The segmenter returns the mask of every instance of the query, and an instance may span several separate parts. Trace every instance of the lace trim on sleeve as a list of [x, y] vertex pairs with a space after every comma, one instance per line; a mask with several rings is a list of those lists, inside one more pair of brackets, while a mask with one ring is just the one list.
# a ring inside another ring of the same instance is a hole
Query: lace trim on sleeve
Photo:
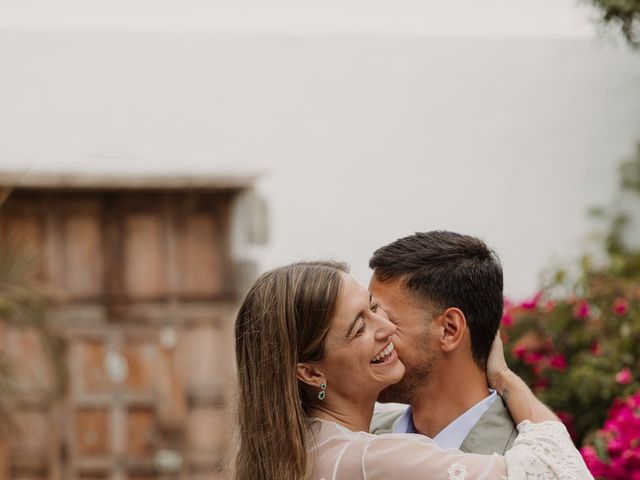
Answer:
[[525, 420], [518, 427], [519, 435], [515, 441], [512, 449], [506, 453], [506, 459], [509, 479], [554, 480], [593, 480], [580, 454], [574, 445], [564, 425], [556, 421], [549, 421], [535, 424]]

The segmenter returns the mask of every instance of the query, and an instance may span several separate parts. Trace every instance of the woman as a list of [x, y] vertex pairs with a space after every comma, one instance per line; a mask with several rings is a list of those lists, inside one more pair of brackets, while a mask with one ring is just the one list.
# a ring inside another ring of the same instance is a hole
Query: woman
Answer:
[[505, 366], [501, 343], [498, 339], [488, 363], [489, 383], [502, 394], [521, 434], [506, 456], [465, 454], [453, 449], [442, 449], [425, 436], [413, 434], [392, 434], [375, 436], [367, 433], [378, 394], [386, 387], [400, 380], [405, 371], [392, 346], [395, 328], [367, 291], [349, 276], [345, 265], [331, 262], [307, 262], [278, 268], [261, 276], [249, 292], [238, 314], [235, 329], [238, 386], [239, 440], [234, 476], [236, 480], [275, 479], [299, 480], [346, 479], [352, 480], [415, 479], [538, 478], [548, 480], [555, 478], [592, 478], [564, 428], [555, 415], [539, 402], [524, 383]]

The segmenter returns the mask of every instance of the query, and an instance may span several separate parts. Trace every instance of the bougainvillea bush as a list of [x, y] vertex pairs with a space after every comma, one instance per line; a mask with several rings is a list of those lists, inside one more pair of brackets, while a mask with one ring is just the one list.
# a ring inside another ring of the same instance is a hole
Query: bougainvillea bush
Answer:
[[640, 211], [640, 144], [635, 157], [621, 166], [621, 192], [632, 196], [627, 199], [627, 205], [634, 205], [631, 212], [618, 206], [598, 210], [598, 217], [609, 225], [600, 246], [605, 258], [597, 267], [585, 256], [577, 279], [570, 281], [564, 272], [558, 271], [540, 292], [523, 302], [515, 303], [506, 300], [501, 329], [510, 365], [532, 388], [541, 400], [553, 408], [566, 425], [595, 477], [610, 479], [640, 479], [640, 246], [637, 234], [628, 235], [630, 223]]
[[541, 399], [553, 408], [566, 423], [576, 442], [580, 444], [587, 434], [603, 425], [614, 399], [640, 391], [640, 284], [625, 284], [597, 276], [593, 278], [589, 296], [583, 297], [573, 296], [563, 299], [552, 298], [543, 291], [531, 299], [517, 304], [506, 302], [502, 328], [509, 362], [513, 369], [525, 379]]
[[578, 446], [585, 445], [581, 452], [595, 477], [610, 479], [640, 479], [640, 283], [601, 273], [589, 275], [588, 295], [570, 295], [566, 298], [554, 298], [548, 291], [542, 291], [530, 299], [516, 304], [506, 301], [501, 331], [505, 342], [508, 361], [514, 371], [523, 377], [542, 400], [554, 409], [566, 426]]

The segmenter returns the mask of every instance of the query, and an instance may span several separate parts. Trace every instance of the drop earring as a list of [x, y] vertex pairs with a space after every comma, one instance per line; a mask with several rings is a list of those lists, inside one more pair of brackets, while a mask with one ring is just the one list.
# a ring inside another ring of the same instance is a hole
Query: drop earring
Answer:
[[326, 382], [323, 381], [321, 385], [320, 386], [320, 391], [318, 394], [318, 399], [322, 401], [325, 398], [326, 394], [326, 386], [327, 388]]

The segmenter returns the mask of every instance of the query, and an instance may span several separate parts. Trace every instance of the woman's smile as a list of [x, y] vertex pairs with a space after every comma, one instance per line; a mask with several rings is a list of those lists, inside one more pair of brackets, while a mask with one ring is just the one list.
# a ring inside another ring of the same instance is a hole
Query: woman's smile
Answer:
[[393, 343], [390, 341], [374, 358], [370, 363], [376, 366], [386, 365], [395, 361], [398, 359]]

